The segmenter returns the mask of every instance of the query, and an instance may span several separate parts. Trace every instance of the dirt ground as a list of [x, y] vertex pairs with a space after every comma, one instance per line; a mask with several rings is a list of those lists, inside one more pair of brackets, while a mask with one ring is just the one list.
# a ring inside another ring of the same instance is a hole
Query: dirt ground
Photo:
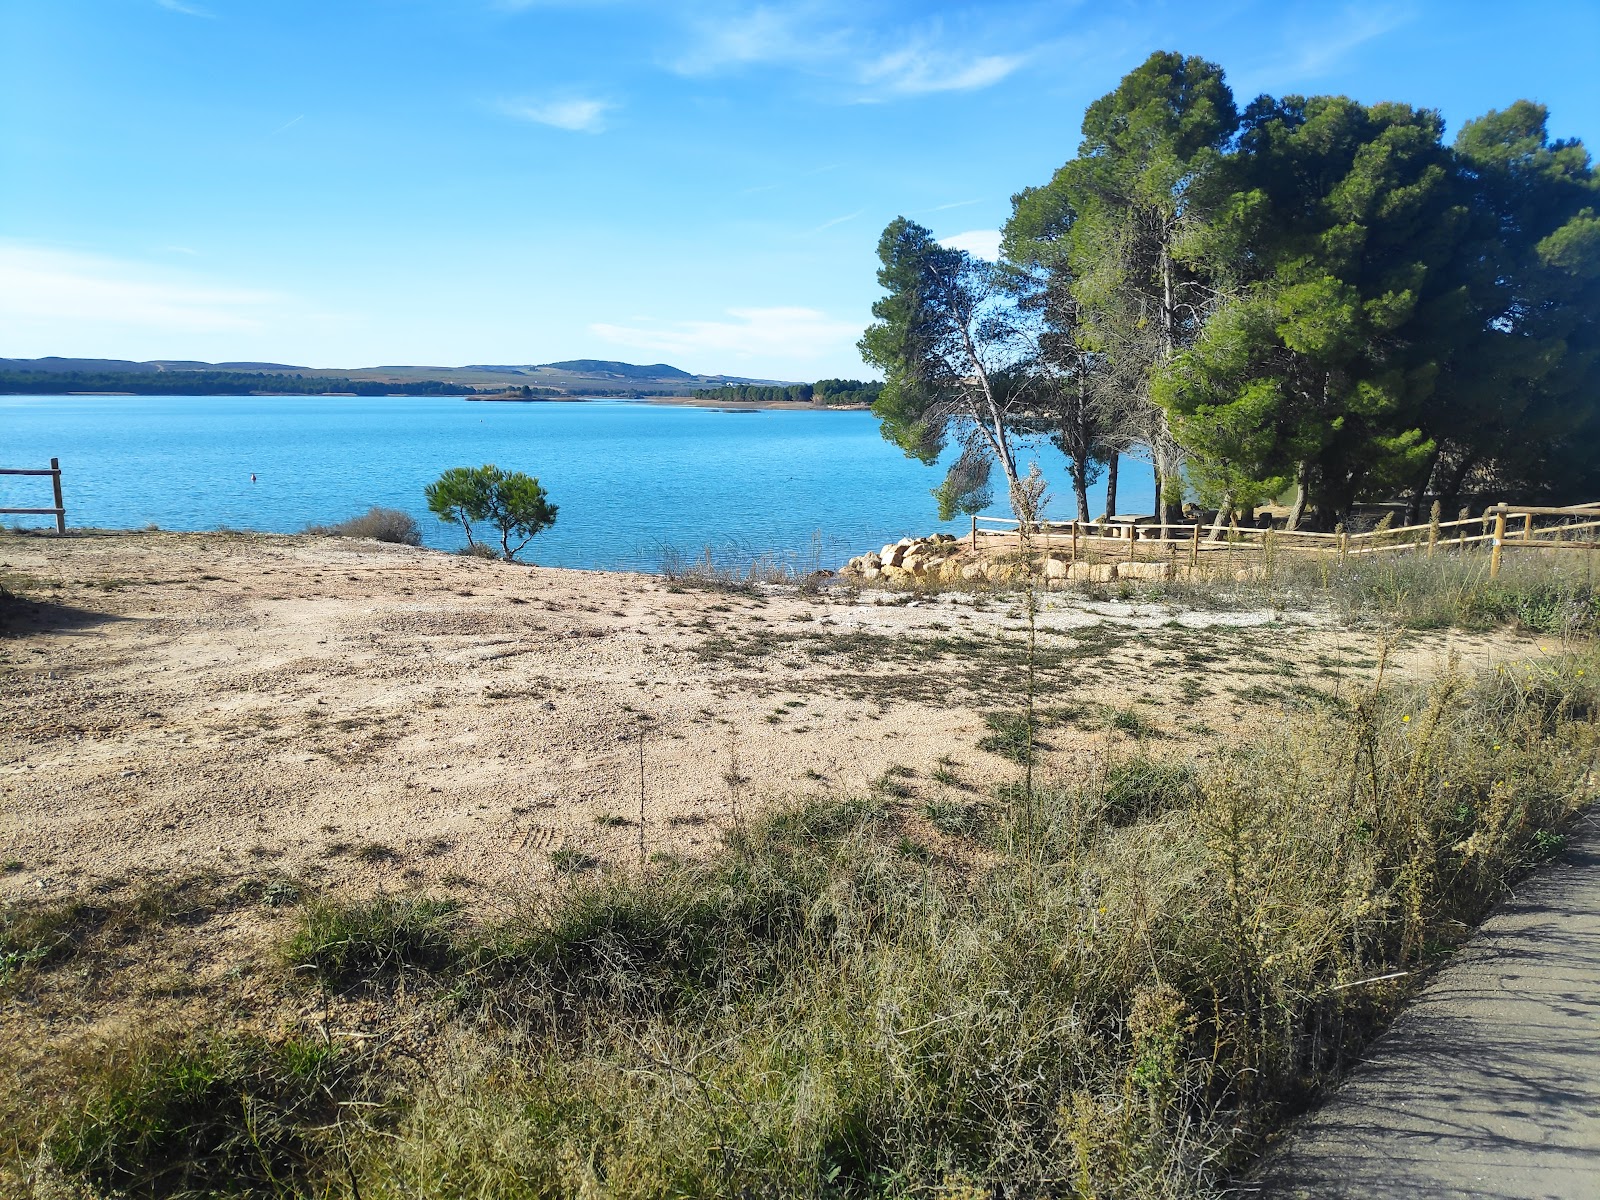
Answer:
[[[156, 533], [0, 535], [0, 583], [17, 596], [0, 607], [0, 902], [110, 892], [151, 880], [284, 874], [332, 887], [436, 886], [469, 901], [551, 879], [560, 865], [629, 863], [647, 855], [709, 849], [730, 820], [780, 798], [865, 789], [888, 778], [907, 803], [984, 790], [1017, 774], [1013, 762], [978, 748], [986, 712], [1018, 707], [1026, 673], [1026, 618], [1016, 597], [858, 593], [853, 588], [719, 590], [648, 576], [543, 569], [360, 541], [274, 536]], [[1199, 611], [1051, 593], [1039, 620], [1039, 703], [1052, 711], [1045, 771], [1068, 780], [1135, 738], [1155, 738], [1182, 754], [1364, 680], [1375, 668], [1382, 634], [1339, 627], [1324, 616], [1256, 610]], [[1436, 672], [1455, 653], [1467, 666], [1537, 652], [1525, 637], [1441, 632], [1402, 637], [1389, 660], [1400, 676]]]

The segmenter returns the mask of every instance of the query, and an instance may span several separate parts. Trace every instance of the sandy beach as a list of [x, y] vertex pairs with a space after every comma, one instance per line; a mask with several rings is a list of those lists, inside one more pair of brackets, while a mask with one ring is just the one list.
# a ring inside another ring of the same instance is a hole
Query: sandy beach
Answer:
[[[0, 580], [13, 592], [0, 645], [0, 897], [43, 897], [112, 890], [152, 878], [276, 871], [357, 888], [417, 882], [470, 895], [551, 879], [562, 852], [617, 866], [637, 860], [642, 835], [646, 855], [695, 853], [716, 844], [721, 829], [754, 807], [820, 793], [860, 792], [887, 778], [908, 809], [944, 792], [983, 793], [1017, 773], [1012, 761], [980, 748], [985, 714], [1020, 704], [1026, 624], [1014, 596], [861, 592], [846, 586], [718, 590], [652, 576], [546, 569], [362, 541], [240, 534], [85, 533], [0, 537]], [[1044, 771], [1067, 781], [1142, 737], [1161, 740], [1162, 753], [1204, 753], [1214, 736], [1246, 731], [1318, 689], [1353, 688], [1373, 669], [1376, 637], [1315, 615], [1248, 611], [1183, 612], [1163, 604], [1095, 601], [1052, 593], [1039, 623], [1039, 703], [1072, 715], [1046, 731]], [[1394, 652], [1397, 671], [1430, 673], [1456, 653], [1471, 665], [1533, 650], [1526, 637], [1410, 634]]]

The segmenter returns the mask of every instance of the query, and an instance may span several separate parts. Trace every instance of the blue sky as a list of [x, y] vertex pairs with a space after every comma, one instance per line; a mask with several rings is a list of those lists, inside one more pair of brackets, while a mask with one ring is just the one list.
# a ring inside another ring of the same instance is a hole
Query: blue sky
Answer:
[[795, 379], [863, 373], [852, 344], [870, 315], [878, 231], [900, 212], [974, 248], [990, 244], [1017, 188], [1042, 181], [1075, 150], [1083, 107], [1156, 48], [1200, 54], [1222, 63], [1238, 95], [1333, 92], [1440, 108], [1450, 125], [1525, 96], [1550, 105], [1554, 133], [1600, 142], [1600, 5], [1593, 0], [1526, 5], [1428, 0], [1389, 4], [1023, 2], [974, 5], [835, 0], [757, 4], [547, 0], [0, 0], [0, 354], [265, 360], [322, 365], [516, 363], [584, 356], [671, 362], [691, 370]]

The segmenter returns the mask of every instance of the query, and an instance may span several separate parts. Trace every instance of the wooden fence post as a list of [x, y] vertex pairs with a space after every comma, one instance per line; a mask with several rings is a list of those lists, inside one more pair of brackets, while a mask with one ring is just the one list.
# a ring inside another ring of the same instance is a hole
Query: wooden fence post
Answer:
[[64, 505], [59, 460], [55, 457], [51, 457], [50, 464], [52, 475], [54, 505], [57, 510], [55, 514], [57, 530], [58, 534], [64, 534], [66, 529]]
[[1349, 536], [1341, 523], [1337, 528], [1338, 538], [1339, 538], [1338, 545], [1339, 565], [1343, 565], [1346, 559], [1348, 550]]
[[1432, 506], [1430, 513], [1429, 537], [1427, 554], [1429, 558], [1433, 557], [1439, 536], [1440, 530], [1441, 504], [1436, 500]]
[[1191, 571], [1197, 566], [1197, 561], [1201, 530], [1201, 521], [1197, 513], [1192, 533], [1189, 558]]
[[1524, 514], [1523, 541], [1527, 542], [1532, 541], [1534, 513], [1529, 512]]
[[1496, 578], [1500, 573], [1503, 548], [1505, 540], [1507, 517], [1506, 506], [1502, 504], [1496, 507], [1492, 545], [1490, 568], [1490, 578]]
[[1465, 523], [1470, 519], [1470, 509], [1466, 507], [1462, 507], [1458, 513], [1458, 549], [1464, 550], [1466, 543]]
[[973, 514], [971, 518], [971, 547], [975, 552], [977, 548], [977, 542], [978, 522], [976, 514]]
[[1072, 526], [1071, 561], [1075, 563], [1078, 558], [1078, 547], [1079, 533], [1078, 520], [1074, 518]]

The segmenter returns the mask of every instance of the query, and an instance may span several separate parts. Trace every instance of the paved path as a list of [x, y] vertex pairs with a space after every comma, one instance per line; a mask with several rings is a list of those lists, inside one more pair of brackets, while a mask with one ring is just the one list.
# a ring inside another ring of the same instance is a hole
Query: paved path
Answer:
[[1362, 1066], [1270, 1157], [1257, 1182], [1240, 1186], [1240, 1196], [1269, 1200], [1365, 1200], [1485, 1197], [1494, 1200], [1600, 1200], [1600, 812], [1581, 823], [1567, 852], [1524, 884], [1371, 1049]]

